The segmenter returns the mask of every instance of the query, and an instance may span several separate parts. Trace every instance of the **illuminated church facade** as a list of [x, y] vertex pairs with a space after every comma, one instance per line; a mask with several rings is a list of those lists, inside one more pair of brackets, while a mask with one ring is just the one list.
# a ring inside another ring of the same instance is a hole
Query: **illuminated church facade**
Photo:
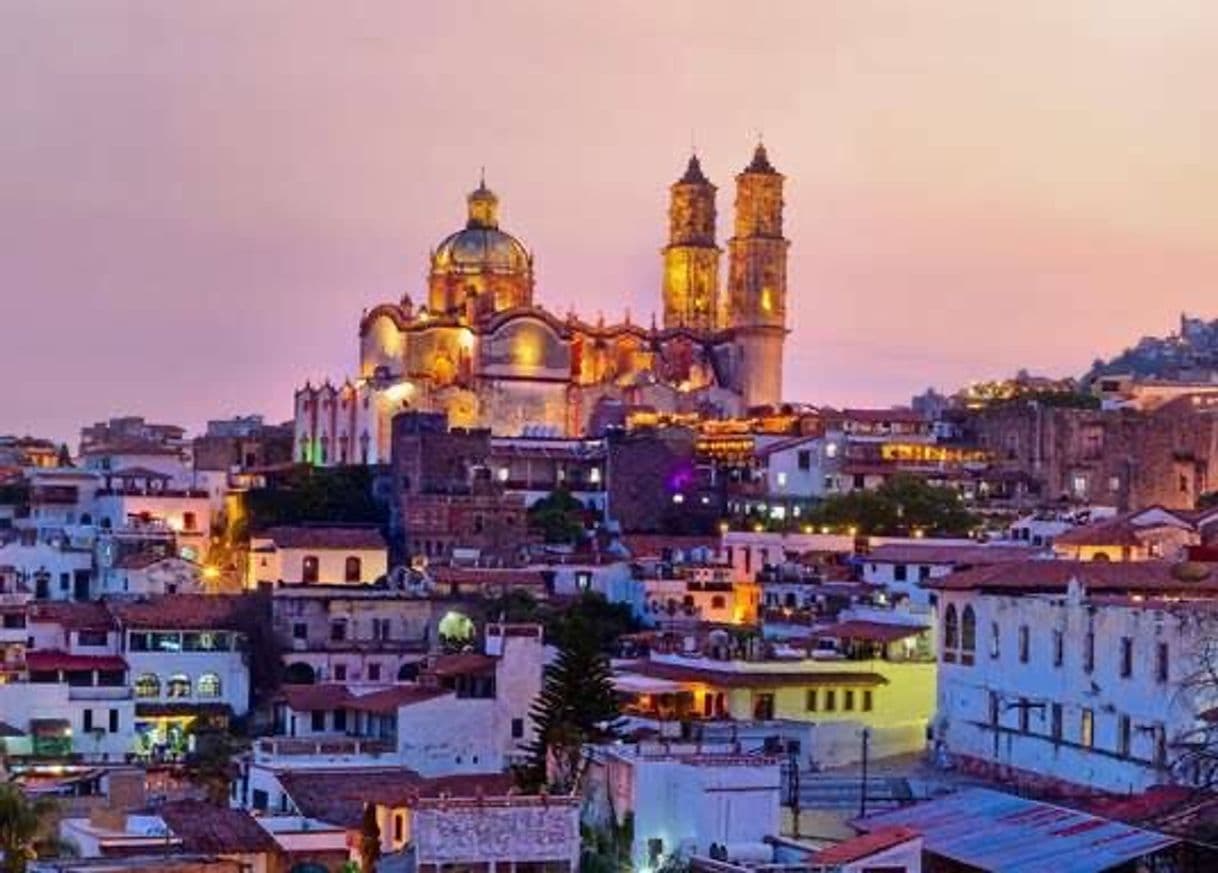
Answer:
[[587, 322], [573, 313], [559, 317], [534, 301], [534, 258], [521, 241], [499, 227], [499, 198], [483, 184], [469, 195], [466, 226], [442, 240], [431, 255], [425, 303], [407, 297], [367, 310], [360, 322], [359, 376], [339, 384], [306, 385], [295, 393], [295, 431], [297, 460], [323, 465], [388, 463], [392, 417], [405, 410], [444, 411], [453, 427], [488, 427], [496, 434], [583, 436], [603, 404], [725, 416], [780, 402], [786, 321], [788, 241], [783, 236], [783, 176], [774, 169], [760, 143], [747, 167], [736, 178], [734, 234], [727, 242], [727, 281], [720, 281], [722, 253], [716, 237], [716, 188], [705, 176], [695, 155], [670, 191], [668, 244], [663, 248], [662, 324]]

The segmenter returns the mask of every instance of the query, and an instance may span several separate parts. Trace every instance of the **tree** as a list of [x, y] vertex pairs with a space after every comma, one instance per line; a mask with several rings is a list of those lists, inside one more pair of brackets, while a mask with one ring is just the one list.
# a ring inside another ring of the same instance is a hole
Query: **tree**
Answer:
[[899, 533], [917, 529], [932, 535], [966, 535], [978, 524], [977, 518], [965, 508], [957, 492], [948, 488], [933, 486], [915, 476], [903, 474], [893, 477], [874, 491], [856, 491], [827, 498], [811, 514], [808, 520], [814, 526], [826, 525], [834, 528], [852, 527], [867, 535]]
[[191, 781], [203, 789], [209, 802], [218, 806], [227, 806], [232, 780], [238, 772], [233, 758], [246, 749], [245, 744], [227, 731], [205, 729], [194, 731], [195, 749], [189, 760]]
[[576, 617], [566, 623], [557, 644], [558, 652], [554, 662], [545, 667], [542, 690], [531, 711], [537, 734], [530, 749], [531, 761], [520, 775], [524, 787], [535, 790], [547, 784], [556, 791], [564, 793], [574, 790], [584, 743], [607, 741], [617, 736], [620, 708], [615, 694], [608, 660], [598, 644], [597, 635], [584, 619]]
[[360, 830], [359, 845], [360, 860], [362, 873], [374, 873], [376, 866], [381, 854], [380, 830], [376, 817], [376, 808], [371, 804], [366, 804], [363, 811]]
[[54, 802], [47, 799], [29, 800], [19, 786], [12, 783], [0, 784], [0, 873], [25, 873], [30, 860], [37, 857], [36, 846], [42, 830], [44, 820], [54, 809]]
[[583, 536], [585, 507], [564, 488], [560, 488], [534, 503], [528, 512], [529, 527], [542, 535], [546, 543], [557, 544], [574, 544]]

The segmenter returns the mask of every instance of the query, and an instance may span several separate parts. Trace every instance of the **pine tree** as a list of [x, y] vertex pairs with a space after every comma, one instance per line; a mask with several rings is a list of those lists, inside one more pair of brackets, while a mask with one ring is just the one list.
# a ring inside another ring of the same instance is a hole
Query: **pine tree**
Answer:
[[557, 634], [558, 653], [554, 662], [546, 668], [541, 692], [531, 711], [537, 734], [531, 748], [531, 761], [521, 780], [527, 788], [535, 790], [549, 782], [551, 788], [564, 792], [573, 788], [584, 743], [603, 742], [616, 736], [620, 711], [615, 694], [608, 660], [598, 645], [598, 636], [584, 620], [577, 617], [564, 624]]

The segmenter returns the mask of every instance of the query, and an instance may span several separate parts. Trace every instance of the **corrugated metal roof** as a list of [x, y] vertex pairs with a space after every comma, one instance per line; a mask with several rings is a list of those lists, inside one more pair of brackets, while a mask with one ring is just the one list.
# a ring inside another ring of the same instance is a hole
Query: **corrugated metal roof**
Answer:
[[982, 788], [973, 788], [933, 801], [859, 819], [855, 824], [865, 831], [894, 826], [913, 828], [923, 834], [925, 851], [996, 873], [1099, 873], [1115, 866], [1169, 847], [1179, 841], [1166, 835], [1125, 825], [1078, 811]]

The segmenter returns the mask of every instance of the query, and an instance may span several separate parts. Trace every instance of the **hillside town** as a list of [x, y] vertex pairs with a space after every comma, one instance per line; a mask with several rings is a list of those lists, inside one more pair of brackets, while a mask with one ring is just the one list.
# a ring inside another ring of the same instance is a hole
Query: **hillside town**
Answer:
[[75, 445], [27, 435], [0, 438], [0, 847], [6, 870], [216, 873], [420, 873], [1005, 871], [1210, 871], [1218, 862], [1218, 381], [1130, 370], [1074, 381], [1021, 374], [888, 408], [836, 408], [782, 398], [787, 285], [781, 172], [760, 142], [739, 173], [725, 282], [720, 282], [713, 187], [695, 155], [672, 185], [660, 318], [647, 325], [554, 314], [533, 299], [533, 254], [499, 225], [499, 200], [483, 180], [468, 198], [466, 223], [433, 248], [424, 302], [392, 301], [359, 316], [356, 376], [297, 389], [287, 423], [252, 415], [211, 420], [200, 433], [131, 414], [81, 426]]

